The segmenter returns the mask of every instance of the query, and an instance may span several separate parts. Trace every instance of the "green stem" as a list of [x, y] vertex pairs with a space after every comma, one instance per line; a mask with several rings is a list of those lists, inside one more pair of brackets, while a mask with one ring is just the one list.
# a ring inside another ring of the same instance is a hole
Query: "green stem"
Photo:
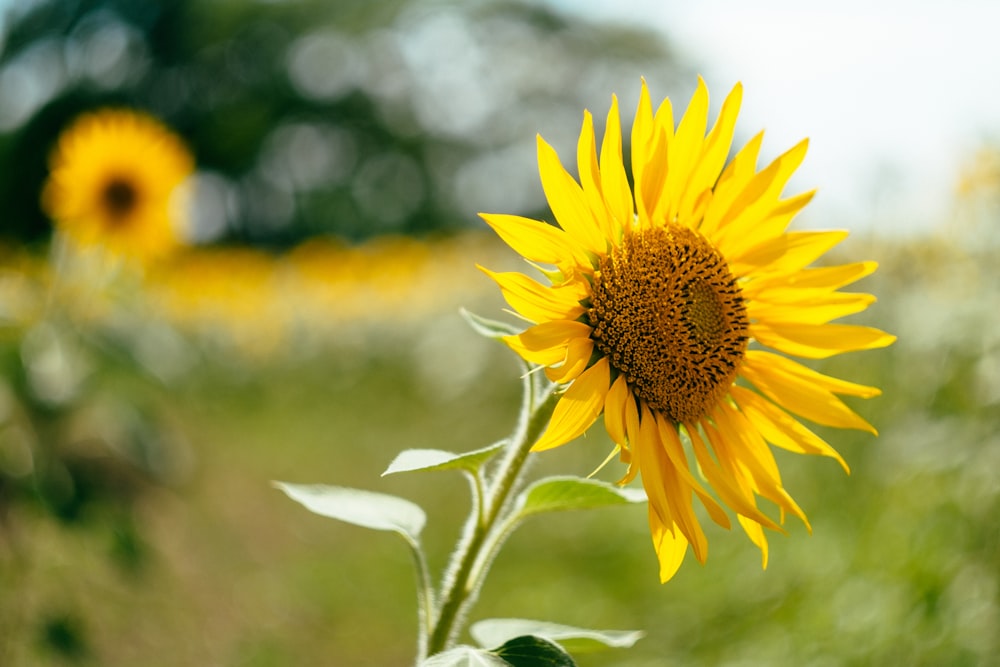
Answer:
[[484, 547], [495, 542], [486, 538], [493, 532], [498, 517], [506, 506], [517, 483], [530, 450], [548, 423], [557, 399], [551, 388], [541, 396], [537, 396], [537, 384], [529, 377], [526, 382], [525, 411], [527, 418], [522, 418], [487, 491], [479, 520], [473, 515], [449, 566], [449, 574], [445, 579], [439, 612], [428, 643], [428, 655], [433, 655], [446, 649], [452, 644], [461, 627], [461, 621], [469, 607], [474, 601], [482, 578], [476, 565], [480, 562]]
[[427, 646], [430, 629], [430, 620], [433, 607], [433, 591], [428, 566], [421, 547], [419, 543], [405, 536], [413, 556], [418, 579], [417, 586], [418, 624], [419, 628], [418, 635], [417, 659], [418, 663], [427, 656]]

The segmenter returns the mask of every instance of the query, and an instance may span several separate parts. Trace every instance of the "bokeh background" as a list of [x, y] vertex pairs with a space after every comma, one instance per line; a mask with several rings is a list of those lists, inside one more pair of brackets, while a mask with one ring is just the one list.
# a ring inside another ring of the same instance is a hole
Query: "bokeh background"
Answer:
[[[705, 567], [690, 559], [671, 583], [659, 586], [643, 507], [547, 516], [522, 527], [498, 560], [472, 618], [525, 616], [585, 627], [647, 631], [636, 648], [577, 656], [586, 665], [1000, 665], [1000, 265], [1000, 149], [993, 140], [1000, 126], [994, 74], [1000, 58], [980, 35], [994, 11], [986, 4], [847, 3], [824, 14], [773, 1], [754, 9], [714, 0], [697, 10], [632, 0], [628, 3], [250, 0], [17, 0], [4, 2], [0, 57], [0, 665], [300, 665], [409, 665], [416, 641], [410, 557], [395, 538], [311, 516], [272, 488], [269, 480], [356, 486], [413, 498], [431, 515], [425, 538], [433, 569], [440, 570], [462, 523], [466, 484], [443, 473], [379, 478], [403, 447], [473, 450], [507, 434], [518, 410], [518, 366], [510, 353], [466, 328], [458, 307], [498, 317], [504, 304], [475, 262], [496, 268], [519, 266], [474, 216], [480, 210], [548, 217], [535, 166], [535, 132], [571, 155], [584, 107], [601, 123], [613, 91], [630, 119], [644, 75], [655, 97], [668, 95], [682, 108], [702, 72], [717, 104], [738, 78], [748, 87], [739, 141], [766, 127], [765, 151], [773, 155], [813, 133], [813, 153], [792, 185], [821, 192], [796, 225], [848, 227], [853, 235], [829, 260], [878, 259], [882, 268], [862, 285], [880, 300], [862, 319], [900, 336], [894, 347], [823, 362], [820, 369], [885, 389], [882, 397], [854, 405], [882, 435], [824, 431], [853, 468], [848, 478], [835, 462], [778, 454], [786, 485], [811, 517], [813, 536], [796, 524], [772, 539], [770, 568], [743, 536], [708, 527], [712, 553]], [[189, 142], [198, 161], [190, 249], [139, 287], [87, 281], [86, 267], [53, 267], [52, 227], [37, 203], [51, 148], [61, 129], [82, 111], [110, 105], [138, 107], [159, 116]], [[597, 431], [578, 443], [537, 457], [536, 472], [588, 474], [610, 448]]]

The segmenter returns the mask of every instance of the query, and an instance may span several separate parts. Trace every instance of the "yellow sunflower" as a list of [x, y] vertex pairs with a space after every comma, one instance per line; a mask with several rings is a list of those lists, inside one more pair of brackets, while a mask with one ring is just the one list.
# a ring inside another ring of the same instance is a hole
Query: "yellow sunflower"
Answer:
[[577, 149], [578, 182], [566, 172], [553, 148], [538, 137], [538, 160], [543, 189], [559, 227], [512, 215], [481, 214], [498, 235], [549, 279], [545, 285], [523, 274], [485, 272], [497, 282], [510, 306], [533, 325], [505, 342], [526, 360], [543, 367], [549, 379], [566, 386], [534, 451], [558, 447], [585, 432], [600, 416], [627, 467], [623, 485], [639, 474], [649, 499], [649, 522], [663, 582], [673, 577], [690, 545], [700, 562], [707, 557], [707, 541], [692, 504], [695, 495], [713, 521], [729, 529], [728, 505], [767, 563], [766, 529], [781, 528], [758, 508], [757, 498], [765, 498], [809, 525], [805, 515], [785, 489], [769, 444], [789, 451], [832, 456], [847, 470], [841, 455], [799, 420], [875, 433], [875, 429], [843, 403], [839, 395], [873, 397], [880, 390], [823, 375], [788, 357], [817, 358], [890, 345], [896, 338], [874, 328], [829, 322], [865, 309], [875, 297], [837, 290], [875, 271], [874, 261], [819, 268], [808, 266], [848, 235], [843, 231], [785, 231], [791, 220], [811, 199], [813, 191], [782, 199], [784, 186], [805, 155], [805, 140], [759, 171], [756, 165], [763, 134], [756, 135], [727, 163], [743, 89], [738, 84], [724, 102], [715, 125], [707, 134], [708, 92], [700, 77], [696, 91], [676, 130], [669, 98], [654, 113], [644, 80], [631, 135], [632, 188], [626, 176], [617, 99], [613, 97], [598, 161], [592, 116], [585, 112]]
[[184, 143], [156, 119], [142, 113], [121, 109], [107, 109], [82, 115], [62, 133], [50, 157], [50, 176], [42, 192], [42, 208], [55, 222], [58, 229], [80, 246], [100, 245], [115, 254], [130, 256], [144, 261], [164, 255], [178, 245], [183, 209], [173, 199], [178, 187], [194, 170], [193, 158]]

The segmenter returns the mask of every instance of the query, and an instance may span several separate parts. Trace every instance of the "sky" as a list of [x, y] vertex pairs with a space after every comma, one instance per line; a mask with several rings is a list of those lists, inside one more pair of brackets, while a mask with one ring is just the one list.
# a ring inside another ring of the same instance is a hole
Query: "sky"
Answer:
[[[715, 109], [737, 80], [744, 84], [744, 102], [738, 128], [748, 137], [761, 128], [766, 129], [764, 151], [774, 156], [806, 136], [810, 139], [809, 155], [792, 183], [801, 189], [820, 188], [809, 215], [821, 224], [905, 234], [926, 232], [949, 215], [960, 168], [985, 144], [1000, 141], [1000, 3], [995, 0], [963, 0], [932, 2], [924, 0], [841, 0], [821, 3], [790, 0], [618, 0], [614, 2], [551, 0], [554, 5], [606, 20], [635, 21], [662, 30], [681, 55], [706, 78]], [[674, 100], [675, 109], [688, 100]]]

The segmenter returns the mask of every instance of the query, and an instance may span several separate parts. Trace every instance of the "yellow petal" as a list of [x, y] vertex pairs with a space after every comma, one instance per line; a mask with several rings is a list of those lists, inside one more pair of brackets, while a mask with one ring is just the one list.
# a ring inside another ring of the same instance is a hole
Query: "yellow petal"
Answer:
[[591, 268], [591, 263], [582, 246], [561, 229], [543, 222], [512, 215], [479, 213], [480, 217], [513, 249], [519, 254], [529, 260], [559, 267], [574, 267]]
[[748, 355], [745, 359], [740, 374], [776, 403], [784, 408], [816, 423], [835, 427], [865, 430], [877, 435], [876, 430], [848, 407], [833, 393], [804, 378], [784, 372], [763, 362], [760, 357]]
[[[685, 425], [685, 430], [688, 434], [700, 469], [723, 502], [739, 514], [750, 517], [768, 528], [780, 530], [779, 526], [757, 508], [752, 494], [744, 491], [739, 480], [734, 475], [732, 469], [725, 470], [713, 459], [695, 425]], [[714, 446], [720, 436], [710, 425], [706, 425], [706, 432]]]
[[875, 297], [867, 294], [833, 292], [820, 295], [799, 294], [799, 300], [776, 304], [752, 300], [747, 303], [747, 313], [751, 321], [757, 321], [766, 325], [774, 323], [791, 323], [821, 325], [842, 317], [863, 311], [875, 301]]
[[507, 303], [516, 311], [529, 320], [537, 323], [552, 320], [574, 320], [586, 311], [579, 301], [587, 297], [583, 282], [573, 282], [563, 286], [554, 288], [545, 286], [523, 274], [514, 272], [495, 273], [477, 264], [478, 268], [490, 277], [499, 285]]
[[635, 201], [636, 209], [640, 219], [647, 219], [650, 212], [646, 207], [642, 185], [644, 181], [644, 174], [654, 148], [655, 130], [651, 101], [645, 78], [642, 78], [640, 96], [632, 126], [631, 139], [631, 154], [632, 172], [635, 185]]
[[804, 324], [771, 323], [767, 325], [758, 323], [749, 325], [750, 335], [760, 343], [791, 355], [808, 358], [821, 359], [845, 352], [881, 348], [894, 343], [896, 337], [871, 327], [841, 324], [824, 324], [820, 325]]
[[760, 524], [744, 516], [740, 515], [738, 519], [746, 534], [755, 545], [759, 547], [762, 553], [762, 569], [766, 569], [768, 562], [768, 545], [766, 537]]
[[607, 206], [617, 224], [615, 229], [626, 229], [632, 226], [634, 215], [632, 193], [625, 172], [622, 150], [621, 125], [617, 97], [613, 96], [611, 107], [608, 114], [601, 150], [600, 163], [600, 170], [602, 189]]
[[639, 470], [641, 454], [641, 449], [635, 445], [639, 441], [640, 425], [638, 406], [636, 399], [630, 395], [624, 402], [624, 419], [626, 439], [629, 449], [622, 449], [623, 459], [627, 452], [629, 458], [629, 468], [624, 477], [617, 483], [622, 484], [631, 483]]
[[756, 176], [756, 163], [763, 137], [763, 132], [756, 135], [739, 151], [723, 172], [715, 186], [712, 200], [699, 227], [699, 231], [710, 240], [715, 239], [724, 218], [733, 209], [732, 205], [735, 199], [741, 195]]
[[762, 350], [750, 350], [745, 355], [760, 367], [765, 367], [774, 372], [778, 372], [795, 377], [838, 394], [849, 395], [864, 398], [870, 398], [878, 396], [883, 392], [878, 388], [854, 383], [820, 373], [786, 357]]
[[663, 446], [665, 451], [681, 480], [691, 488], [699, 497], [713, 521], [725, 528], [729, 529], [731, 525], [728, 517], [725, 512], [694, 477], [690, 471], [688, 461], [683, 449], [676, 427], [665, 419], [658, 416], [657, 421]]
[[610, 370], [607, 358], [601, 358], [593, 366], [582, 373], [569, 387], [557, 403], [548, 427], [541, 437], [532, 447], [532, 451], [543, 451], [566, 443], [580, 435], [590, 427], [596, 420], [604, 406], [610, 383]]
[[806, 515], [782, 486], [780, 474], [772, 453], [763, 437], [747, 420], [745, 416], [727, 402], [718, 405], [712, 416], [727, 446], [736, 446], [738, 450], [730, 450], [729, 454], [746, 467], [752, 477], [754, 490], [780, 507], [784, 518], [784, 511], [790, 511], [801, 519], [807, 528], [811, 530]]
[[593, 254], [603, 254], [607, 247], [600, 228], [594, 219], [581, 187], [564, 169], [555, 150], [539, 135], [537, 139], [537, 150], [540, 176], [546, 198], [558, 224], [586, 250]]
[[660, 431], [657, 421], [649, 409], [644, 406], [641, 419], [641, 433], [639, 446], [643, 447], [642, 464], [642, 481], [651, 505], [666, 524], [673, 523], [684, 535], [693, 548], [699, 561], [704, 562], [707, 556], [707, 540], [701, 527], [694, 514], [691, 499], [691, 487], [682, 483], [675, 468], [670, 460], [660, 439]]
[[566, 383], [576, 379], [584, 370], [592, 355], [594, 344], [590, 338], [577, 338], [570, 341], [566, 350], [566, 357], [560, 366], [546, 368], [545, 372], [550, 381], [557, 383]]
[[850, 470], [846, 462], [836, 450], [814, 433], [777, 406], [751, 391], [734, 385], [731, 389], [732, 396], [748, 419], [767, 441], [776, 446], [797, 453], [827, 456], [836, 459], [848, 474]]
[[641, 194], [637, 194], [637, 199], [643, 199], [644, 205], [640, 211], [645, 210], [646, 217], [639, 220], [641, 225], [662, 224], [666, 221], [670, 202], [666, 187], [668, 182], [669, 162], [669, 147], [674, 137], [673, 111], [669, 98], [665, 98], [654, 116], [652, 141], [648, 148], [641, 182], [635, 186]]
[[724, 102], [715, 125], [704, 142], [703, 152], [680, 202], [678, 216], [681, 223], [692, 226], [700, 220], [694, 213], [698, 210], [698, 201], [715, 186], [729, 154], [742, 98], [742, 87], [738, 82]]
[[843, 230], [831, 231], [808, 231], [790, 232], [763, 242], [741, 253], [734, 253], [726, 256], [734, 273], [743, 276], [759, 272], [765, 275], [768, 271], [789, 272], [803, 268], [818, 258], [847, 237], [848, 232]]
[[608, 209], [602, 192], [601, 177], [597, 156], [592, 115], [589, 111], [585, 111], [583, 124], [578, 142], [577, 153], [578, 171], [583, 192], [594, 219], [600, 227], [603, 234], [609, 242], [613, 244], [619, 242], [621, 235], [621, 231]]
[[837, 266], [803, 269], [789, 275], [781, 275], [774, 279], [764, 278], [761, 282], [766, 286], [773, 282], [779, 281], [784, 286], [800, 289], [818, 289], [835, 290], [861, 279], [873, 273], [877, 269], [878, 263], [874, 261], [866, 261]]
[[664, 468], [666, 464], [666, 457], [659, 443], [659, 437], [655, 421], [648, 407], [642, 405], [640, 417], [639, 436], [633, 444], [633, 448], [641, 451], [641, 474], [643, 486], [646, 492], [650, 505], [664, 524], [669, 525], [673, 523], [674, 519], [667, 496], [667, 483], [664, 477]]
[[700, 157], [706, 134], [708, 103], [708, 91], [703, 79], [699, 76], [696, 90], [677, 128], [675, 135], [668, 148], [668, 159], [669, 169], [667, 173], [666, 196], [669, 201], [667, 212], [667, 221], [674, 221], [686, 189], [690, 184], [693, 171]]
[[724, 233], [714, 241], [725, 256], [734, 259], [740, 258], [752, 248], [770, 239], [779, 238], [799, 211], [811, 201], [815, 194], [813, 190], [782, 200], [766, 198], [766, 194], [746, 210], [730, 225], [724, 228]]
[[504, 337], [504, 341], [521, 356], [530, 362], [548, 366], [560, 363], [565, 360], [567, 347], [572, 340], [582, 338], [589, 338], [592, 328], [580, 322], [556, 320], [535, 325], [518, 334]]
[[659, 563], [659, 571], [661, 583], [666, 583], [675, 575], [682, 563], [687, 550], [687, 542], [682, 533], [673, 525], [668, 527], [663, 525], [656, 516], [651, 505], [648, 511], [652, 539]]
[[629, 444], [626, 431], [625, 413], [626, 409], [626, 401], [635, 401], [628, 387], [624, 375], [620, 375], [611, 385], [605, 404], [604, 420], [606, 429], [612, 442], [624, 448]]
[[[782, 232], [797, 212], [808, 203], [814, 193], [810, 192], [785, 200], [779, 199], [789, 178], [802, 161], [808, 145], [808, 141], [803, 141], [776, 159], [767, 167], [749, 181], [745, 187], [733, 200], [724, 216], [718, 221], [717, 228], [710, 238], [728, 258], [740, 255], [751, 245], [773, 237]], [[721, 187], [716, 187], [717, 193], [725, 190]], [[735, 181], [731, 187], [738, 185]]]

